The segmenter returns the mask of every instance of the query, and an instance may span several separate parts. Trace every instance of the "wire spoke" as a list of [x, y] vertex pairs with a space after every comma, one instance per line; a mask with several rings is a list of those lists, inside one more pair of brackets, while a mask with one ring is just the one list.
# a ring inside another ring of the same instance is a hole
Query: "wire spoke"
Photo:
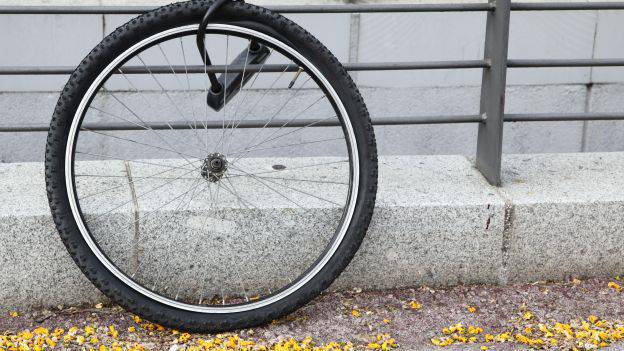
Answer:
[[277, 194], [281, 197], [292, 203], [298, 207], [304, 209], [304, 207], [299, 204], [282, 193], [274, 188], [270, 186], [263, 180], [262, 179], [252, 175], [250, 175], [251, 179], [252, 179], [259, 183], [263, 185]]
[[[264, 171], [262, 172], [252, 173], [250, 172], [249, 174], [257, 175], [262, 174], [270, 174], [275, 173], [288, 172], [292, 170], [301, 169], [320, 166], [325, 165], [329, 165], [341, 163], [346, 163], [350, 161], [348, 160], [342, 160], [340, 161], [336, 161], [321, 163], [314, 164], [288, 168], [281, 170]], [[228, 176], [228, 178], [236, 178], [241, 176], [245, 176], [244, 174], [242, 175], [239, 174], [237, 175]]]
[[185, 70], [186, 77], [188, 86], [186, 87], [184, 85], [179, 79], [178, 76], [165, 52], [160, 43], [157, 45], [161, 53], [168, 65], [175, 79], [178, 83], [183, 91], [186, 89], [186, 97], [189, 105], [191, 109], [191, 115], [193, 116], [194, 126], [194, 132], [197, 136], [200, 143], [200, 145], [204, 145], [205, 149], [204, 151], [207, 152], [208, 148], [207, 144], [202, 144], [201, 140], [197, 134], [197, 120], [195, 116], [194, 110], [190, 93], [190, 82], [188, 76], [188, 71], [184, 49], [181, 38], [180, 38]]
[[307, 179], [290, 178], [274, 177], [265, 177], [259, 176], [259, 178], [266, 179], [273, 179], [284, 180], [302, 182], [307, 182], [325, 184], [326, 184], [350, 185], [346, 182], [326, 181], [315, 180]]
[[[251, 113], [266, 96], [270, 90], [272, 90], [275, 85], [287, 71], [287, 66], [277, 77], [271, 84], [269, 88], [265, 89], [263, 93], [260, 97], [253, 105], [243, 116], [234, 129], [235, 129], [245, 120], [251, 115]], [[292, 63], [292, 61], [289, 62]], [[267, 124], [269, 123], [268, 121]]]
[[[143, 125], [132, 121], [117, 115], [101, 109], [101, 108], [93, 106], [89, 106], [89, 109], [92, 109], [104, 114], [112, 117], [126, 122], [134, 125], [145, 130], [152, 131], [162, 140], [166, 143], [168, 147], [175, 151], [181, 156], [183, 155], [172, 145], [159, 133], [155, 130], [147, 125]], [[168, 122], [164, 122], [173, 130], [174, 130], [172, 126]], [[205, 150], [201, 149], [196, 149], [202, 152], [205, 152]]]
[[[190, 173], [192, 172], [190, 171], [188, 172], [187, 172], [181, 176], [172, 180], [170, 180], [165, 183], [141, 194], [136, 196], [137, 199], [154, 192], [155, 191], [173, 182]], [[85, 221], [85, 223], [88, 223], [93, 222], [114, 211], [134, 201], [132, 198], [131, 200], [130, 200], [119, 205], [102, 214], [99, 215], [94, 218]]]
[[[305, 145], [331, 141], [342, 140], [345, 138], [343, 137], [339, 137], [341, 138], [331, 138], [305, 142], [297, 143], [290, 144], [272, 147], [261, 148], [253, 149], [254, 148], [250, 149], [241, 150], [230, 153], [230, 155], [234, 155], [242, 153], [247, 153], [250, 151], [259, 151], [277, 149], [288, 147], [295, 146]], [[236, 160], [240, 159], [240, 157], [236, 159]]]
[[338, 117], [335, 115], [333, 116], [314, 121], [306, 125], [290, 131], [286, 133], [277, 136], [271, 139], [263, 141], [262, 144], [272, 141], [276, 140], [285, 136], [290, 135], [294, 133], [315, 125], [332, 119]]
[[[126, 104], [113, 93], [103, 88], [103, 91], [111, 95], [111, 97], [124, 107], [127, 110], [136, 118], [143, 124], [143, 126], [150, 130], [169, 147], [173, 150], [179, 155], [183, 157], [188, 163], [192, 163], [181, 154], [176, 148], [171, 145], [167, 139], [158, 132], [148, 126], [146, 122]], [[125, 75], [121, 69], [117, 69], [122, 75], [125, 79], [137, 93], [139, 92]], [[149, 107], [149, 103], [143, 94], [139, 94], [146, 102]], [[167, 124], [171, 131], [174, 131], [174, 129], [167, 121]]]
[[[247, 64], [249, 58], [249, 54], [251, 46], [251, 41], [249, 41], [247, 46], [246, 53], [240, 85], [238, 93], [239, 95], [242, 90], [244, 83]], [[223, 149], [225, 152], [225, 147], [227, 139], [226, 138], [226, 132], [230, 125], [230, 121], [234, 126], [234, 121], [233, 117], [229, 119], [227, 124], [226, 125], [221, 138], [223, 142]], [[225, 115], [225, 110], [227, 106], [224, 106], [224, 117]], [[226, 65], [226, 69], [227, 71], [227, 67]], [[227, 63], [227, 58], [226, 61]]]
[[[95, 157], [102, 157], [115, 160], [129, 162], [144, 164], [157, 166], [171, 168], [188, 170], [192, 170], [187, 168], [175, 166], [161, 164], [143, 161], [134, 160], [130, 160], [120, 159], [115, 156], [108, 155], [102, 154], [97, 154], [80, 151], [76, 151], [75, 153], [78, 154], [82, 154], [89, 155]], [[195, 165], [196, 169], [198, 169]]]
[[[238, 114], [240, 108], [246, 100], [249, 95], [249, 92], [253, 87], [258, 79], [264, 68], [266, 61], [264, 61], [261, 65], [259, 69], [254, 78], [249, 86], [249, 88], [245, 90], [244, 96], [239, 101], [239, 103], [236, 108], [233, 115], [233, 121], [231, 130], [229, 134], [229, 138], [230, 142], [228, 146], [227, 152], [230, 148], [236, 128], [242, 123], [244, 119], [242, 119], [235, 124]], [[270, 48], [268, 55], [270, 57], [273, 52], [273, 48]]]
[[252, 147], [251, 146], [256, 139], [262, 132], [275, 118], [294, 98], [301, 90], [311, 79], [313, 77], [309, 76], [307, 80], [306, 80], [291, 94], [290, 98], [285, 101], [279, 108], [267, 121], [249, 141], [247, 144], [246, 148]]
[[85, 128], [82, 130], [86, 131], [105, 136], [116, 139], [133, 143], [157, 149], [174, 153], [184, 157], [191, 166], [194, 164], [185, 157], [188, 157], [199, 160], [200, 158], [196, 156], [185, 153], [181, 153], [171, 149], [158, 146], [141, 142], [131, 139], [124, 138], [112, 135], [99, 131], [92, 130]]
[[[310, 123], [307, 125], [289, 133], [282, 134], [281, 136], [273, 137], [288, 124], [291, 123], [300, 116], [306, 111], [312, 107], [317, 103], [322, 100], [327, 96], [323, 95], [291, 119], [282, 124], [279, 128], [266, 138], [262, 141], [250, 147], [255, 148], [268, 142], [278, 139], [282, 137], [304, 129], [310, 126], [335, 117], [337, 115], [317, 121]], [[245, 154], [237, 157], [239, 159], [245, 156]]]
[[[289, 120], [285, 122], [276, 130], [270, 135], [261, 142], [255, 145], [260, 145], [275, 139], [271, 139], [272, 137], [282, 130], [285, 126], [294, 121], [304, 113], [311, 108], [316, 104], [322, 100], [326, 98], [326, 97], [324, 94], [307, 107], [299, 113]], [[332, 116], [335, 117], [337, 116]]]
[[[246, 291], [244, 281], [241, 277], [240, 273], [236, 270], [235, 269], [235, 273], [238, 279], [241, 284], [241, 289], [242, 287], [243, 294], [247, 302], [249, 301], [249, 298]], [[224, 184], [221, 184], [221, 182], [216, 183], [218, 187], [222, 188], [228, 192], [233, 195], [238, 199], [238, 197], [227, 189]], [[233, 253], [227, 256], [230, 258], [230, 265], [234, 264], [233, 263], [231, 259], [234, 256]]]
[[266, 177], [261, 178], [257, 176], [253, 175], [252, 175], [241, 169], [237, 168], [235, 168], [235, 169], [248, 175], [253, 178], [260, 179], [267, 181], [273, 184], [278, 185], [291, 190], [298, 192], [317, 199], [342, 207], [344, 205], [341, 205], [335, 202], [318, 196], [304, 191], [299, 189], [294, 188], [290, 186], [273, 181]]
[[[151, 175], [152, 176], [147, 176], [137, 179], [139, 180], [134, 180], [135, 178], [131, 181], [128, 182], [133, 185], [134, 184], [142, 181], [146, 179], [153, 179], [152, 177], [176, 170], [174, 168], [170, 168]], [[80, 197], [79, 196], [79, 200], [84, 200], [87, 198], [113, 190], [122, 187], [124, 187], [128, 184], [124, 184], [126, 183], [106, 189], [105, 189], [96, 193], [87, 195], [88, 196]], [[191, 172], [195, 171], [197, 170], [191, 170]], [[183, 178], [178, 178], [181, 179]]]
[[[188, 208], [197, 194], [197, 192], [193, 192], [193, 193], [189, 199], [186, 204], [183, 208]], [[179, 294], [182, 287], [182, 284], [178, 284], [178, 289], [177, 287], [176, 293], [174, 299], [177, 300], [178, 300]], [[210, 188], [210, 183], [206, 183], [204, 187], [200, 192], [202, 192], [206, 190], [206, 188]], [[188, 269], [187, 269], [182, 273], [186, 273], [187, 276], [188, 274]]]
[[[78, 131], [89, 143], [80, 145], [85, 151], [74, 150], [75, 161], [72, 179], [82, 214], [82, 222], [108, 259], [138, 284], [154, 294], [197, 307], [205, 305], [216, 309], [263, 300], [294, 284], [316, 267], [337, 239], [336, 233], [345, 225], [346, 208], [352, 199], [351, 137], [340, 128], [311, 129], [342, 118], [338, 111], [341, 102], [325, 92], [322, 78], [299, 62], [294, 51], [268, 39], [260, 39], [228, 29], [208, 30], [204, 40], [207, 50], [195, 57], [186, 51], [197, 31], [186, 29], [150, 42], [128, 54], [120, 68], [109, 69], [103, 82], [85, 108], [85, 122]], [[205, 99], [210, 94], [212, 74], [208, 74], [223, 57], [225, 61], [217, 78], [225, 90], [218, 103], [222, 108], [213, 110]], [[205, 157], [213, 153], [223, 154], [223, 173]], [[126, 235], [129, 245], [120, 252], [110, 244]], [[155, 117], [172, 113], [161, 126], [154, 125]], [[91, 127], [101, 121], [116, 124], [111, 128]], [[337, 157], [310, 157], [324, 152], [337, 153]], [[131, 72], [127, 62], [134, 62], [142, 69]], [[203, 55], [204, 69], [192, 67]], [[158, 69], [146, 63], [154, 60], [163, 64]], [[247, 123], [255, 117], [261, 116], [261, 123]], [[125, 163], [125, 172], [117, 166], [117, 161]], [[261, 52], [256, 51], [256, 42], [262, 42]], [[215, 122], [222, 128], [211, 129]], [[291, 73], [291, 65], [300, 69]], [[282, 273], [272, 267], [283, 267]]]
[[[161, 225], [179, 211], [183, 211], [188, 208], [188, 207], [197, 194], [198, 184], [197, 185], [193, 187], [193, 192], [189, 198], [185, 203], [183, 199], [181, 201], [171, 213], [168, 217], [165, 218], [159, 223], [159, 227]], [[175, 300], [178, 300], [180, 290], [183, 286], [181, 284], [177, 284], [178, 288], [175, 295]], [[208, 184], [205, 184], [204, 188], [199, 192], [204, 191]], [[198, 178], [199, 181], [202, 178]]]
[[226, 107], [227, 95], [227, 86], [228, 88], [227, 81], [228, 74], [229, 58], [228, 59], [229, 51], [229, 35], [227, 35], [226, 38], [225, 61], [225, 70], [223, 74], [224, 82], [222, 89], [223, 89], [223, 104], [222, 108], [223, 112], [222, 125], [222, 132], [221, 136], [218, 141], [216, 147], [218, 149], [220, 145], [223, 152], [223, 145], [221, 144], [225, 135], [226, 127], [225, 120], [226, 122], [226, 113], [227, 105]]
[[151, 229], [160, 227], [170, 218], [177, 214], [179, 208], [184, 202], [182, 198], [192, 191], [197, 189], [201, 183], [201, 178], [197, 177], [192, 185], [183, 192], [158, 207], [158, 208], [150, 210], [144, 217], [134, 221], [137, 223], [143, 221], [146, 225], [145, 221], [146, 219], [156, 213], [161, 209], [175, 201], [181, 198], [180, 202], [170, 214], [169, 216], [165, 216], [159, 223], [157, 226], [153, 226], [145, 229]]
[[[236, 189], [233, 183], [228, 179], [225, 180], [230, 184], [231, 190], [224, 184], [219, 184], [223, 189], [235, 197], [240, 204], [244, 207], [249, 210], [261, 210], [260, 208], [254, 205], [250, 202], [243, 199], [239, 192]], [[276, 260], [274, 256], [268, 252], [261, 257], [265, 258], [269, 258], [275, 266], [280, 266], [280, 263]], [[274, 215], [271, 211], [264, 211], [264, 213], [269, 215], [276, 223], [280, 223], [282, 220]], [[259, 242], [254, 231], [251, 234], [253, 238], [250, 242]], [[271, 293], [270, 290], [269, 288], [269, 293]]]
[[[208, 89], [209, 83], [207, 69], [207, 52], [206, 37], [204, 37], [204, 42], [203, 42], [205, 49], [203, 54], [204, 70], [204, 92], [205, 96], [208, 96]], [[205, 122], [204, 126], [205, 134], [205, 143], [208, 147], [208, 143], [209, 131], [207, 127], [208, 123], [208, 104], [206, 103], [204, 107], [205, 107]]]
[[193, 128], [192, 123], [187, 120], [179, 106], [170, 95], [145, 62], [141, 57], [140, 54], [135, 55], [137, 58], [148, 72], [149, 74], [156, 83], [167, 98], [172, 104], [181, 118], [189, 127], [189, 128], [193, 130], [195, 136], [199, 142], [199, 145], [203, 145], [203, 143], [199, 137], [196, 128]]
[[[86, 174], [76, 174], [73, 176], [78, 177], [83, 177], [104, 178], [127, 178], [127, 176], [118, 175], [120, 176], [112, 175], [106, 175]], [[153, 179], [173, 179], [190, 180], [194, 180], [197, 178], [188, 177], [184, 178], [164, 177], [136, 177], [136, 179], [142, 179], [146, 178]]]

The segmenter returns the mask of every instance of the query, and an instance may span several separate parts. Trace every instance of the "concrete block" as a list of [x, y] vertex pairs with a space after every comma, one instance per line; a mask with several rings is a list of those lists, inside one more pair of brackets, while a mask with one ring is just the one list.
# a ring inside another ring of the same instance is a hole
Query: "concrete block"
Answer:
[[335, 284], [335, 288], [344, 288], [354, 286], [369, 288], [388, 288], [392, 286], [449, 285], [467, 283], [494, 283], [498, 281], [502, 258], [501, 252], [504, 204], [501, 199], [466, 158], [459, 156], [424, 156], [420, 157], [382, 157], [380, 164], [380, 189], [373, 220], [362, 247], [350, 265]]
[[[621, 140], [624, 138], [624, 126], [621, 121], [590, 121], [585, 123], [587, 124], [586, 137], [584, 151], [594, 152], [597, 151], [620, 151], [624, 150], [624, 145]], [[618, 85], [597, 85], [592, 88], [589, 103], [589, 108], [591, 112], [605, 112], [622, 113], [624, 110], [624, 103], [621, 98], [624, 93], [624, 86]]]
[[[342, 184], [329, 184], [330, 190], [319, 183], [282, 182], [263, 177], [261, 181], [244, 176], [235, 177], [222, 186], [207, 183], [193, 172], [188, 178], [182, 178], [137, 200], [140, 210], [139, 259], [141, 270], [135, 279], [160, 285], [162, 281], [172, 287], [184, 287], [174, 293], [182, 296], [193, 297], [240, 293], [242, 285], [249, 296], [280, 288], [282, 284], [304, 272], [321, 253], [331, 238], [342, 211], [328, 200], [340, 205], [345, 202], [348, 188]], [[345, 179], [349, 171], [345, 164], [314, 169], [298, 168], [306, 165], [343, 160], [336, 158], [278, 158], [269, 160], [265, 159], [243, 160], [236, 163], [236, 170], [247, 170], [251, 172], [271, 172], [273, 163], [287, 166], [284, 172], [273, 176], [300, 179], [336, 180]], [[163, 181], [149, 180], [136, 189], [136, 194], [147, 194], [147, 189], [152, 189]], [[153, 167], [145, 165], [133, 165], [133, 174], [140, 178], [144, 174], [152, 173]], [[187, 171], [179, 170], [168, 174], [170, 178]], [[182, 275], [179, 271], [180, 267], [186, 267]], [[189, 285], [189, 281], [198, 283]]]
[[[373, 287], [405, 286], [411, 284], [452, 284], [462, 282], [496, 282], [499, 263], [495, 258], [501, 245], [499, 232], [502, 225], [502, 203], [464, 157], [394, 157], [382, 161], [378, 210], [365, 244], [352, 266], [336, 287], [358, 286]], [[337, 219], [338, 212], [326, 203], [307, 196], [305, 215], [270, 191], [252, 201], [255, 208], [241, 206], [237, 199], [222, 192], [219, 197], [228, 205], [212, 212], [208, 195], [185, 199], [186, 207], [162, 202], [171, 195], [163, 190], [137, 199], [141, 221], [138, 233], [133, 233], [133, 209], [123, 206], [108, 215], [105, 221], [93, 226], [92, 233], [97, 240], [104, 241], [104, 234], [116, 233], [106, 243], [105, 248], [122, 269], [138, 272], [134, 278], [170, 286], [172, 294], [178, 279], [194, 278], [199, 283], [208, 272], [219, 273], [237, 271], [247, 277], [254, 277], [260, 289], [273, 282], [258, 273], [264, 269], [269, 275], [281, 271], [286, 279], [289, 272], [300, 270], [315, 258], [328, 236], [318, 235], [318, 240], [309, 240], [308, 233], [289, 230], [297, 220], [309, 221], [317, 233], [324, 231], [317, 218]], [[49, 306], [60, 304], [91, 302], [101, 298], [74, 267], [55, 233], [49, 218], [41, 171], [36, 164], [3, 165], [4, 180], [25, 177], [29, 183], [7, 181], [3, 195], [8, 198], [21, 198], [31, 193], [31, 209], [4, 201], [2, 210], [11, 214], [1, 238], [11, 244], [3, 246], [3, 267], [12, 267], [0, 274], [2, 281], [13, 281], [19, 274], [32, 277], [2, 291], [3, 308]], [[108, 176], [104, 182], [82, 181], [78, 191], [81, 195], [123, 184], [128, 179], [118, 178], [127, 168], [120, 162], [91, 162], [81, 161], [79, 174], [98, 173]], [[139, 182], [154, 168], [132, 163], [131, 169], [137, 195], [156, 185]], [[129, 190], [109, 195], [102, 208], [94, 207], [92, 217], [106, 214], [119, 203], [127, 203]], [[254, 211], [254, 223], [221, 222], [214, 219], [226, 214], [232, 218], [250, 214], [244, 211]], [[200, 237], [198, 229], [218, 224], [217, 237]], [[292, 158], [275, 161], [293, 168], [311, 159]], [[172, 261], [188, 267], [182, 276], [171, 276]], [[227, 252], [214, 248], [231, 242], [239, 249]], [[254, 185], [242, 180], [234, 182], [239, 191]], [[274, 247], [265, 257], [256, 257], [259, 248]], [[55, 280], [42, 285], [41, 281], [49, 278], [49, 267], [54, 267]], [[335, 172], [347, 171], [339, 167], [326, 174], [311, 174], [315, 177], [328, 177]], [[196, 297], [199, 285], [180, 293]], [[26, 257], [13, 254], [24, 245], [28, 248]], [[223, 289], [239, 289], [234, 278], [232, 285], [222, 284]], [[205, 252], [216, 252], [214, 259], [206, 261]], [[189, 187], [187, 182], [173, 188], [185, 190]], [[43, 221], [46, 225], [32, 226], [32, 221]], [[342, 190], [338, 184], [334, 196], [339, 197]], [[314, 195], [314, 185], [305, 189]], [[177, 223], [188, 229], [181, 232]], [[207, 271], [202, 263], [212, 265]], [[30, 257], [39, 259], [35, 265]], [[295, 251], [303, 254], [292, 257]], [[476, 252], [488, 254], [479, 257]], [[144, 260], [149, 266], [140, 266]]]
[[620, 153], [598, 153], [593, 154], [543, 155], [508, 155], [503, 158], [503, 186], [499, 191], [509, 204], [507, 228], [503, 234], [505, 242], [504, 253], [509, 282], [522, 282], [542, 280], [557, 280], [578, 277], [614, 276], [624, 269], [621, 240], [624, 220], [621, 214], [624, 209], [624, 186], [621, 175], [624, 170], [624, 159]]
[[[504, 161], [504, 184], [502, 188], [491, 188], [467, 158], [460, 156], [397, 156], [380, 158], [380, 178], [377, 207], [365, 241], [351, 264], [334, 285], [334, 289], [357, 287], [382, 288], [428, 285], [441, 286], [460, 284], [497, 284], [564, 279], [570, 276], [609, 276], [622, 272], [620, 233], [622, 226], [624, 158], [621, 153], [583, 154], [506, 155]], [[206, 276], [221, 280], [227, 272], [237, 272], [263, 290], [276, 281], [268, 278], [287, 279], [290, 273], [302, 269], [313, 259], [328, 236], [319, 235], [309, 241], [309, 232], [294, 231], [288, 228], [310, 226], [316, 234], [329, 230], [318, 219], [336, 220], [339, 211], [332, 205], [311, 196], [298, 195], [306, 200], [297, 207], [267, 189], [245, 205], [233, 192], [220, 192], [221, 207], [212, 206], [211, 192], [178, 197], [173, 203], [166, 200], [189, 190], [197, 176], [181, 177], [177, 185], [149, 191], [169, 180], [144, 178], [156, 167], [135, 162], [128, 165], [118, 161], [81, 161], [77, 162], [77, 175], [97, 174], [106, 176], [101, 180], [85, 177], [79, 181], [79, 197], [110, 189], [98, 206], [87, 206], [87, 218], [97, 218], [90, 231], [123, 270], [136, 273], [134, 278], [160, 286], [165, 283], [172, 295], [181, 282], [196, 282], [179, 293], [192, 299], [202, 292], [209, 298], [218, 293], [202, 286], [215, 286]], [[25, 309], [62, 304], [92, 303], [103, 299], [81, 274], [67, 254], [52, 225], [46, 199], [41, 164], [1, 164], [0, 239], [5, 244], [0, 247], [0, 293], [1, 309]], [[284, 164], [297, 175], [296, 166], [318, 158], [279, 158], [267, 163], [265, 159], [256, 159], [240, 166], [272, 168], [273, 163]], [[238, 193], [260, 185], [242, 177], [232, 181]], [[321, 172], [301, 173], [307, 176], [328, 178], [347, 170], [339, 167]], [[237, 278], [231, 278], [219, 287], [231, 291], [239, 289]], [[145, 160], [170, 166], [180, 165], [181, 160]], [[181, 275], [173, 275], [172, 267], [187, 267]], [[201, 229], [211, 225], [216, 228], [209, 237]], [[268, 247], [275, 249], [260, 258], [256, 254]], [[294, 199], [296, 191], [285, 189], [281, 192]], [[340, 197], [342, 187], [337, 184], [332, 196]], [[231, 244], [236, 248], [229, 252], [217, 249]], [[133, 190], [129, 188], [128, 169], [132, 172]], [[319, 194], [313, 185], [305, 188], [311, 194]], [[254, 221], [236, 221], [252, 214]], [[138, 214], [139, 226], [133, 225]], [[294, 258], [293, 251], [302, 253]]]
[[0, 310], [17, 309], [23, 310], [45, 306], [70, 305], [100, 301], [103, 297], [89, 282], [83, 275], [70, 257], [60, 239], [49, 213], [45, 191], [43, 165], [38, 163], [4, 164], [0, 167], [0, 242], [0, 277], [3, 287], [0, 291]]

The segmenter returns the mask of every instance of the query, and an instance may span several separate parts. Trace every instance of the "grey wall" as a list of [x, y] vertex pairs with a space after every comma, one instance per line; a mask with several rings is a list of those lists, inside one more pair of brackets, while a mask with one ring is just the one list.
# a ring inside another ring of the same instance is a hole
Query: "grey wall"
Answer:
[[[333, 14], [289, 16], [317, 36], [343, 62], [477, 59], [482, 58], [485, 18], [483, 13], [427, 13], [423, 14]], [[624, 57], [624, 11], [572, 11], [568, 12], [525, 12], [512, 14], [509, 54], [511, 58], [611, 58]], [[353, 75], [362, 90], [372, 117], [438, 114], [465, 114], [478, 112], [480, 70], [440, 70], [436, 71], [362, 72]], [[537, 69], [510, 69], [508, 76], [507, 112], [545, 112], [624, 111], [624, 100], [619, 98], [624, 92], [624, 68], [541, 68]], [[102, 37], [133, 16], [44, 16], [0, 15], [0, 37], [4, 50], [0, 58], [1, 66], [76, 65]], [[505, 128], [505, 153], [526, 153], [624, 150], [624, 122], [546, 122], [540, 123], [508, 123]], [[476, 125], [431, 125], [402, 127], [377, 127], [376, 131], [381, 154], [473, 154], [475, 149]], [[67, 77], [56, 76], [0, 76], [0, 124], [48, 123], [58, 94]], [[0, 162], [9, 162], [42, 160], [45, 141], [44, 133], [0, 134]], [[0, 4], [128, 4], [132, 1], [0, 1]], [[266, 0], [261, 4], [277, 2]]]

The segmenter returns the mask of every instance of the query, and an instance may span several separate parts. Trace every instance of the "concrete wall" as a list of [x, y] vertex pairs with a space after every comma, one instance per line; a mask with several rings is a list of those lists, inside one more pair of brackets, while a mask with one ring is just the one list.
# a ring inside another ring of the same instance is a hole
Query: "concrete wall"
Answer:
[[[624, 153], [508, 155], [503, 162], [503, 188], [491, 187], [474, 167], [471, 159], [461, 156], [386, 156], [379, 159], [379, 187], [375, 211], [366, 237], [354, 260], [336, 282], [334, 288], [378, 288], [426, 286], [446, 286], [460, 284], [500, 284], [567, 279], [571, 277], [612, 277], [620, 274], [624, 268], [621, 231], [624, 224]], [[44, 306], [71, 305], [101, 301], [102, 297], [78, 270], [59, 239], [50, 216], [46, 198], [42, 163], [0, 164], [0, 258], [0, 311]], [[144, 253], [179, 252], [182, 257], [162, 254], [167, 260], [146, 260], [145, 271], [167, 273], [167, 268], [147, 269], [158, 262], [168, 263], [180, 258], [188, 263], [194, 253], [216, 252], [220, 250], [176, 248], [194, 239], [180, 241], [176, 230], [183, 230], [193, 238], [200, 237], [196, 225], [211, 216], [200, 198], [182, 212], [172, 205], [162, 209], [161, 203], [170, 197], [151, 195], [140, 203], [137, 217], [158, 223], [176, 214], [174, 224], [136, 232]], [[129, 204], [116, 210], [108, 224], [120, 228], [112, 240], [108, 229], [95, 234], [107, 254], [130, 253], [131, 223], [135, 220]], [[237, 229], [236, 225], [220, 227], [219, 233], [244, 243], [254, 237], [243, 233], [263, 224], [263, 214], [275, 209], [281, 201], [267, 196], [255, 201], [260, 219]], [[244, 277], [252, 277], [258, 272], [240, 256], [240, 260], [222, 260]], [[286, 241], [298, 245], [298, 253], [313, 243], [304, 231], [293, 235]], [[114, 167], [108, 162], [88, 166], [103, 175], [123, 170], [121, 163]], [[130, 195], [124, 191], [108, 198], [114, 206]], [[227, 211], [236, 202], [222, 194], [221, 198]], [[301, 159], [282, 159], [284, 165], [297, 164]], [[132, 164], [132, 175], [145, 166]], [[293, 260], [300, 261], [300, 255], [281, 255]], [[236, 217], [227, 215], [228, 222], [236, 223]], [[167, 275], [167, 280], [184, 277], [179, 275]], [[259, 240], [262, 249], [270, 242]], [[245, 194], [245, 187], [237, 184], [239, 191]], [[301, 229], [310, 224], [296, 222]], [[140, 257], [138, 246], [132, 255]], [[124, 183], [128, 178], [121, 178], [116, 181]], [[293, 219], [306, 220], [297, 214]], [[196, 266], [207, 263], [199, 259]], [[213, 240], [201, 240], [208, 245]], [[280, 231], [270, 233], [279, 237]]]
[[[485, 15], [481, 13], [428, 13], [424, 14], [350, 14], [288, 15], [312, 32], [332, 50], [341, 61], [360, 62], [429, 60], [478, 59], [482, 57], [484, 35]], [[624, 57], [624, 11], [571, 11], [567, 12], [519, 12], [512, 15], [509, 53], [512, 58], [610, 58]], [[464, 114], [478, 112], [480, 70], [440, 70], [436, 71], [356, 72], [354, 77], [361, 88], [373, 117], [437, 114]], [[559, 112], [624, 111], [621, 94], [624, 90], [624, 68], [538, 68], [540, 69], [510, 69], [507, 112]], [[0, 66], [75, 65], [105, 35], [133, 16], [44, 16], [2, 15], [0, 23], [0, 41], [7, 48], [0, 57]], [[557, 122], [553, 123], [511, 123], [506, 125], [504, 151], [508, 153], [602, 151], [624, 150], [624, 124], [620, 122]], [[473, 154], [475, 149], [476, 125], [433, 125], [404, 127], [380, 127], [376, 130], [381, 154]], [[67, 78], [63, 76], [2, 76], [0, 80], [0, 124], [48, 123], [59, 90]], [[0, 134], [0, 162], [38, 161], [43, 159], [45, 133], [29, 133], [17, 135]], [[53, 4], [111, 5], [142, 4], [146, 2], [97, 0], [83, 1], [4, 0], [0, 5]], [[326, 3], [331, 1], [299, 0], [293, 3]], [[250, 1], [261, 4], [275, 4], [279, 1]], [[168, 1], [154, 1], [160, 5]]]

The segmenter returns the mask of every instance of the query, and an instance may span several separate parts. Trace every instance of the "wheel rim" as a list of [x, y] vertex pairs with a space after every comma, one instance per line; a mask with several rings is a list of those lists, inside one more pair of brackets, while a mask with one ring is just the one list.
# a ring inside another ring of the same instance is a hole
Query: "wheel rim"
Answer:
[[[347, 201], [344, 206], [340, 226], [336, 231], [334, 237], [311, 267], [296, 280], [278, 291], [272, 292], [256, 301], [249, 301], [247, 295], [245, 302], [219, 306], [203, 306], [200, 296], [199, 304], [186, 303], [158, 293], [138, 282], [126, 272], [117, 267], [116, 262], [112, 262], [93, 236], [83, 216], [77, 194], [75, 176], [75, 158], [76, 144], [81, 124], [95, 94], [111, 73], [130, 56], [155, 42], [184, 33], [196, 33], [197, 25], [183, 26], [159, 33], [136, 44], [119, 56], [104, 69], [93, 82], [84, 96], [75, 114], [70, 130], [65, 157], [65, 169], [67, 190], [72, 214], [84, 239], [99, 261], [114, 275], [125, 284], [146, 297], [175, 308], [202, 313], [229, 313], [242, 312], [257, 309], [279, 301], [294, 293], [313, 278], [324, 268], [343, 240], [352, 219], [357, 198], [359, 181], [359, 164], [357, 146], [353, 129], [345, 108], [336, 92], [319, 70], [304, 57], [285, 44], [262, 33], [242, 27], [222, 24], [213, 24], [208, 27], [209, 32], [219, 31], [242, 34], [258, 38], [291, 55], [319, 82], [320, 87], [330, 95], [334, 106], [338, 111], [344, 133], [349, 154], [349, 180]], [[201, 166], [209, 166], [208, 158], [213, 154], [209, 154]], [[215, 157], [225, 163], [230, 161]], [[238, 167], [239, 174], [245, 171]], [[240, 158], [231, 161], [240, 162]], [[235, 162], [230, 167], [235, 167]], [[209, 171], [207, 177], [211, 177]]]

